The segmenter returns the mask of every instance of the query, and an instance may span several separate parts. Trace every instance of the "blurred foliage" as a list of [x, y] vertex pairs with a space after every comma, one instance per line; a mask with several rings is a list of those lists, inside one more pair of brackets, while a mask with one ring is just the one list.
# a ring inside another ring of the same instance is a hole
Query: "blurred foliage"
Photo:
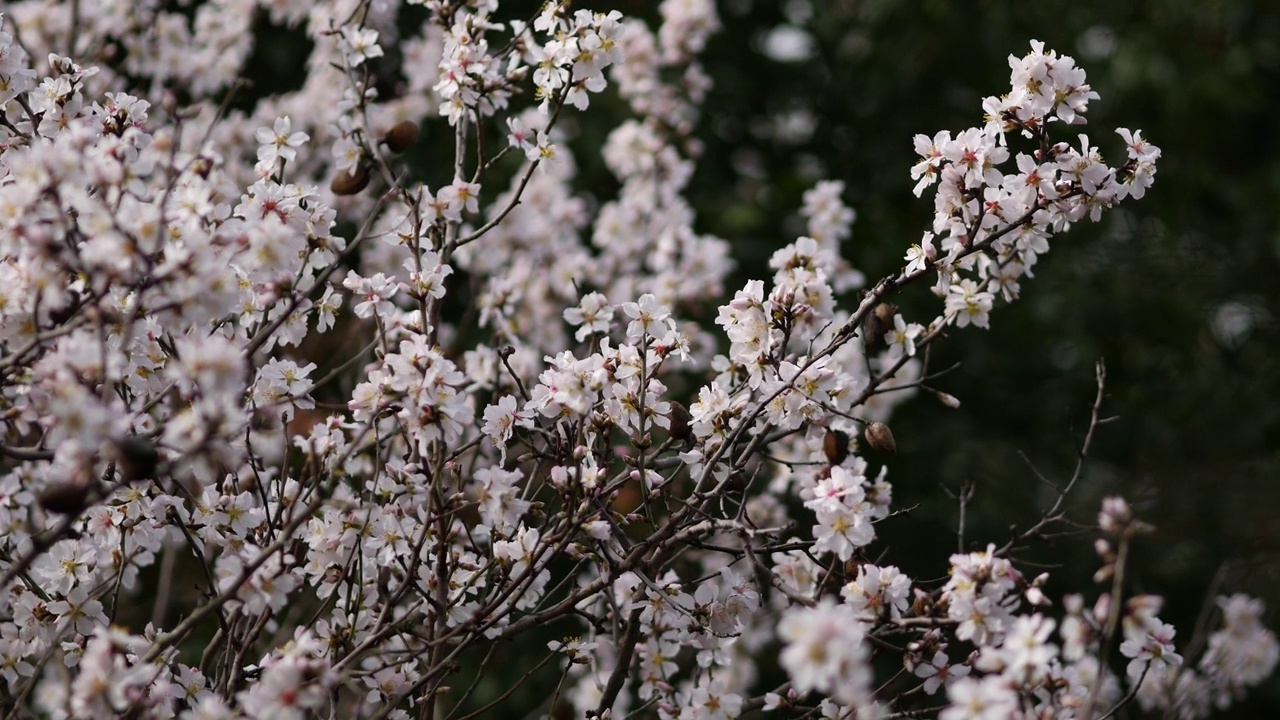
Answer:
[[[958, 503], [952, 497], [967, 482], [977, 487], [966, 517], [965, 549], [1008, 539], [1011, 526], [1028, 527], [1056, 495], [1036, 474], [1062, 486], [1075, 466], [1095, 393], [1094, 364], [1105, 359], [1108, 375], [1104, 414], [1116, 419], [1101, 427], [1069, 506], [1074, 519], [1091, 525], [1103, 496], [1123, 493], [1159, 531], [1141, 542], [1131, 574], [1137, 589], [1166, 596], [1165, 618], [1181, 629], [1184, 646], [1208, 593], [1246, 591], [1268, 601], [1271, 627], [1280, 627], [1280, 304], [1280, 166], [1272, 139], [1280, 108], [1280, 5], [1239, 0], [1148, 0], [1124, 3], [1007, 3], [990, 0], [721, 0], [723, 26], [703, 58], [715, 85], [697, 133], [704, 146], [688, 195], [699, 211], [699, 230], [732, 239], [740, 266], [731, 289], [751, 277], [768, 277], [767, 257], [803, 230], [796, 214], [804, 190], [823, 177], [843, 180], [859, 217], [844, 254], [873, 279], [900, 266], [903, 251], [929, 226], [933, 201], [911, 195], [912, 135], [981, 124], [981, 98], [1008, 90], [1007, 56], [1024, 54], [1033, 38], [1077, 59], [1101, 97], [1089, 110], [1091, 140], [1113, 161], [1124, 149], [1114, 127], [1138, 128], [1164, 151], [1155, 186], [1145, 198], [1060, 237], [1023, 287], [1023, 300], [992, 313], [992, 329], [956, 331], [933, 351], [932, 369], [959, 366], [935, 385], [963, 400], [961, 409], [951, 411], [924, 395], [907, 404], [892, 422], [900, 454], [889, 462], [898, 507], [915, 507], [909, 518], [885, 522], [876, 549], [916, 578], [939, 578], [957, 544]], [[601, 96], [586, 116], [567, 118], [584, 187], [607, 197], [615, 185], [596, 154], [621, 106]], [[1088, 533], [1025, 549], [1024, 560], [1053, 562], [1050, 596], [1087, 587], [1097, 563]], [[773, 29], [805, 28], [812, 45], [809, 56], [785, 62], [767, 57]], [[927, 323], [942, 305], [922, 286], [909, 288], [897, 299], [908, 319]], [[275, 87], [278, 68], [297, 65], [283, 45], [262, 42], [260, 87]], [[656, 1], [594, 0], [577, 6], [620, 9], [657, 25]], [[1233, 712], [1273, 715], [1280, 709], [1280, 686], [1273, 682]], [[531, 15], [537, 0], [510, 1], [503, 9]], [[448, 138], [432, 137], [420, 152], [447, 151]], [[1061, 128], [1060, 139], [1074, 142], [1075, 128]]]

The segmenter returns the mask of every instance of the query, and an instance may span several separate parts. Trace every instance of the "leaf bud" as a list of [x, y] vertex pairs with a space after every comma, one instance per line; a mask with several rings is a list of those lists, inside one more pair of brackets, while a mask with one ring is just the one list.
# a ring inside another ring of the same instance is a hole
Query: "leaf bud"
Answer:
[[874, 422], [867, 425], [864, 434], [869, 446], [874, 450], [891, 455], [896, 455], [896, 445], [894, 437], [889, 427], [885, 424], [881, 422]]

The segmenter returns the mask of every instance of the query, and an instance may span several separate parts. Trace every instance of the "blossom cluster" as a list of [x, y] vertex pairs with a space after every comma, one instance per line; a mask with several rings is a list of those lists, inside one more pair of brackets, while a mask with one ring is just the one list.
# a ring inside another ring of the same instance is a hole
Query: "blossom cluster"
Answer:
[[[732, 260], [728, 241], [700, 232], [686, 198], [698, 147], [694, 133], [710, 83], [700, 56], [721, 24], [711, 0], [662, 0], [659, 26], [549, 0], [532, 18], [507, 18], [497, 0], [217, 0], [193, 5], [22, 2], [6, 6], [0, 48], [0, 706], [13, 716], [213, 719], [478, 715], [506, 702], [516, 686], [550, 678], [555, 694], [527, 713], [600, 718], [640, 711], [666, 719], [719, 720], [758, 710], [783, 716], [864, 717], [932, 708], [942, 717], [1089, 717], [1128, 702], [1202, 718], [1268, 677], [1280, 652], [1258, 601], [1236, 594], [1218, 599], [1223, 624], [1185, 664], [1156, 596], [1130, 594], [1124, 583], [1128, 548], [1144, 527], [1121, 499], [1109, 500], [1099, 518], [1102, 593], [1054, 599], [1020, 570], [1013, 543], [938, 559], [947, 581], [920, 580], [872, 557], [880, 523], [898, 521], [887, 467], [894, 407], [923, 389], [953, 406], [921, 352], [950, 328], [987, 327], [997, 305], [1015, 300], [1053, 236], [1147, 191], [1161, 152], [1136, 131], [1120, 130], [1127, 156], [1113, 168], [1085, 136], [1060, 142], [1058, 129], [1080, 125], [1096, 95], [1073, 60], [1036, 44], [1012, 65], [1010, 93], [983, 101], [984, 126], [917, 139], [916, 193], [935, 188], [935, 219], [897, 272], [872, 283], [843, 253], [856, 217], [836, 179], [817, 183], [803, 198], [804, 233], [772, 253], [769, 280], [751, 280], [725, 300]], [[302, 86], [231, 110], [252, 46], [254, 16], [301, 30], [313, 44]], [[618, 187], [611, 198], [583, 193], [565, 116], [593, 111], [591, 96], [613, 89], [628, 112], [597, 149]], [[888, 299], [922, 277], [934, 283], [937, 317], [908, 320]], [[454, 157], [422, 170], [411, 153], [425, 124], [453, 139]], [[903, 664], [892, 685], [877, 676], [884, 656]], [[1128, 660], [1121, 673], [1109, 666], [1112, 647]]]

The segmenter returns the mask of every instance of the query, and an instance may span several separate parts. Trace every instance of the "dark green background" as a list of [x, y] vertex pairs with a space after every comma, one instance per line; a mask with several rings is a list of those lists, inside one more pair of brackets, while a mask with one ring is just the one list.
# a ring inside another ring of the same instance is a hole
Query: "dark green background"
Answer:
[[[1219, 592], [1247, 591], [1268, 601], [1270, 626], [1278, 624], [1277, 549], [1280, 544], [1280, 365], [1277, 358], [1280, 170], [1274, 145], [1280, 89], [1280, 6], [1251, 2], [969, 3], [888, 1], [813, 3], [818, 56], [799, 64], [766, 63], [758, 52], [760, 30], [788, 19], [773, 3], [737, 3], [745, 13], [724, 12], [726, 27], [705, 58], [717, 85], [706, 125], [714, 131], [693, 192], [705, 230], [729, 237], [762, 258], [795, 232], [788, 218], [811, 179], [804, 168], [844, 181], [859, 216], [845, 254], [874, 278], [897, 267], [903, 252], [928, 227], [933, 205], [911, 194], [912, 135], [980, 124], [980, 98], [1008, 91], [1008, 54], [1024, 55], [1032, 38], [1076, 58], [1101, 96], [1089, 112], [1091, 138], [1114, 164], [1124, 157], [1115, 126], [1139, 128], [1164, 151], [1155, 185], [1146, 198], [1059, 238], [1024, 286], [1023, 300], [992, 313], [992, 329], [957, 331], [937, 349], [935, 366], [962, 365], [938, 385], [964, 402], [951, 412], [925, 396], [912, 401], [893, 421], [900, 456], [889, 463], [898, 506], [921, 505], [913, 516], [881, 529], [888, 556], [917, 578], [936, 577], [945, 570], [940, 557], [955, 546], [956, 505], [943, 490], [976, 483], [967, 536], [974, 543], [1007, 540], [1010, 525], [1028, 526], [1054, 498], [1019, 457], [1024, 452], [1048, 478], [1063, 483], [1071, 474], [1094, 394], [1094, 362], [1104, 358], [1109, 373], [1104, 413], [1119, 419], [1101, 429], [1071, 506], [1076, 519], [1092, 523], [1101, 497], [1121, 493], [1159, 530], [1142, 541], [1131, 574], [1135, 589], [1167, 597], [1165, 619], [1180, 627], [1179, 645], [1184, 647], [1213, 579], [1225, 565]], [[1052, 564], [1051, 596], [1087, 588], [1096, 563], [1088, 534], [1038, 546], [1023, 556]], [[810, 108], [819, 121], [810, 141], [794, 146], [751, 136], [763, 118], [796, 107]], [[1232, 343], [1211, 331], [1215, 314], [1228, 301], [1252, 309], [1254, 328]], [[923, 288], [910, 288], [899, 303], [922, 322], [936, 315], [939, 303]], [[734, 175], [734, 154], [751, 153], [763, 168], [759, 182]], [[1256, 692], [1253, 712], [1275, 714], [1280, 693], [1274, 682]], [[1089, 40], [1106, 31], [1113, 37], [1110, 55], [1091, 56]]]

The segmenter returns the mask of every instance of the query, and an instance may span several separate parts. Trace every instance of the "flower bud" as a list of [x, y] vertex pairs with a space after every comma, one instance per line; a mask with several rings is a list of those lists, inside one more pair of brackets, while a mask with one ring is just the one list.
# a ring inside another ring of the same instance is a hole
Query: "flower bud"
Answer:
[[362, 163], [352, 172], [339, 172], [331, 182], [330, 189], [335, 195], [348, 196], [357, 194], [368, 186], [371, 174], [366, 164]]
[[1115, 565], [1109, 563], [1102, 566], [1093, 574], [1093, 581], [1100, 584], [1108, 582], [1113, 578], [1115, 570]]
[[935, 391], [936, 396], [940, 402], [950, 408], [955, 409], [959, 408], [961, 404], [960, 400], [954, 396], [944, 392], [939, 391]]
[[927, 617], [931, 616], [936, 608], [936, 604], [930, 594], [919, 589], [913, 589], [914, 597], [912, 603], [912, 614], [917, 617]]
[[891, 455], [896, 455], [896, 445], [894, 437], [889, 427], [885, 424], [881, 422], [874, 422], [867, 425], [864, 434], [869, 446], [874, 450]]
[[419, 135], [419, 128], [417, 124], [409, 120], [405, 120], [397, 123], [387, 131], [383, 138], [389, 150], [394, 154], [401, 154], [413, 146]]
[[1113, 560], [1115, 556], [1113, 550], [1112, 545], [1106, 539], [1098, 538], [1094, 540], [1094, 551], [1105, 561]]

